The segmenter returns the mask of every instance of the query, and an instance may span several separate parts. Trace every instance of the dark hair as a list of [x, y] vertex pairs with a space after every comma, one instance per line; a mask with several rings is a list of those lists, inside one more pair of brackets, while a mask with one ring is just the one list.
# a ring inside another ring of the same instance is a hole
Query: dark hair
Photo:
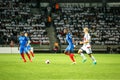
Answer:
[[20, 35], [24, 35], [24, 32], [21, 32]]

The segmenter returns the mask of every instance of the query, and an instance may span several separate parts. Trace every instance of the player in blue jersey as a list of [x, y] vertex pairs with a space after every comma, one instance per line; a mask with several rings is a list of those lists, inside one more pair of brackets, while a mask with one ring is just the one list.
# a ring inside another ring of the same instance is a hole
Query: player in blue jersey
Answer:
[[28, 41], [26, 49], [26, 51], [32, 55], [32, 57], [34, 57], [34, 53], [32, 52], [30, 43], [31, 43], [29, 36], [28, 38], [28, 33], [26, 31], [25, 36], [27, 37]]
[[73, 63], [74, 65], [76, 63], [74, 57], [73, 50], [74, 52], [74, 46], [73, 41], [75, 40], [72, 39], [72, 35], [70, 33], [68, 28], [65, 28], [64, 30], [64, 34], [66, 34], [66, 40], [68, 43], [68, 45], [64, 52], [65, 54], [69, 56]]
[[27, 43], [28, 41], [27, 37], [25, 37], [23, 32], [19, 35], [21, 35], [19, 38], [19, 45], [18, 49], [20, 52], [20, 54], [22, 58], [24, 61], [25, 63], [26, 61], [26, 60], [24, 56], [24, 52], [25, 52], [31, 62], [33, 61], [31, 60], [30, 56], [26, 50]]

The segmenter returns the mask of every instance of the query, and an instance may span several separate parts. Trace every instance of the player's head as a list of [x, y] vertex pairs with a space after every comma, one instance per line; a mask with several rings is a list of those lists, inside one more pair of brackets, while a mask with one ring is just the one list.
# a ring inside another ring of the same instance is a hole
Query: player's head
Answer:
[[24, 32], [21, 32], [20, 35], [23, 36], [24, 36]]
[[28, 33], [26, 31], [24, 35], [27, 37], [28, 37]]
[[84, 33], [88, 32], [89, 30], [86, 26], [83, 30]]
[[64, 28], [64, 34], [66, 34], [70, 31], [69, 30], [68, 28]]

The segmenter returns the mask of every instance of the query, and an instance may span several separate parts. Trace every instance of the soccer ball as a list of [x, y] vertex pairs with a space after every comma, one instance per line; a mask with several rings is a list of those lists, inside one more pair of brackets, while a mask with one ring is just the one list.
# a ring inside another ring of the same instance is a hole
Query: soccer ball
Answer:
[[46, 60], [45, 63], [48, 64], [51, 62], [48, 60]]

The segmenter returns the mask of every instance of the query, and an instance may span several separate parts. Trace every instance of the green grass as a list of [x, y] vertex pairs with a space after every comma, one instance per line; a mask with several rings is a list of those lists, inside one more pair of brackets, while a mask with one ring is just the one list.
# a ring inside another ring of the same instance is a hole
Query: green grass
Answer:
[[[0, 54], [0, 80], [120, 80], [120, 55], [118, 54], [94, 54], [94, 55], [97, 60], [97, 65], [93, 65], [91, 60], [86, 54], [87, 58], [87, 62], [83, 63], [80, 61], [82, 61], [81, 57], [77, 54], [76, 55], [76, 60], [77, 64], [75, 65], [71, 65], [71, 61], [70, 61], [69, 57], [63, 54], [36, 54], [34, 59], [32, 63], [29, 61], [27, 57], [26, 56], [27, 62], [25, 63], [20, 59], [20, 55], [18, 54]], [[46, 60], [49, 59], [51, 63], [49, 64], [45, 64], [45, 60]]]

